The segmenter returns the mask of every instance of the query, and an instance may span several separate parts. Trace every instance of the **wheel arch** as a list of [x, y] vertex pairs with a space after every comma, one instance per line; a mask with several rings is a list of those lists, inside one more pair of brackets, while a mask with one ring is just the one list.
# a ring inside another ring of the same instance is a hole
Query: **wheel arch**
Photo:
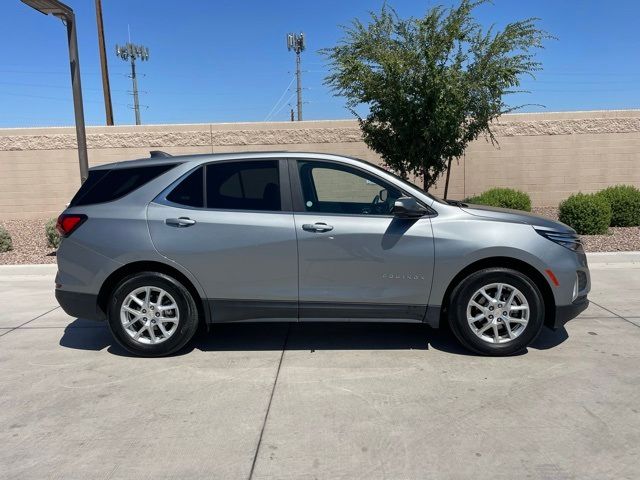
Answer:
[[101, 287], [98, 294], [97, 304], [100, 311], [106, 315], [109, 298], [115, 287], [125, 278], [134, 274], [146, 271], [162, 273], [171, 276], [183, 284], [190, 292], [198, 308], [199, 317], [207, 323], [210, 323], [210, 313], [206, 303], [192, 281], [183, 273], [176, 268], [161, 262], [153, 261], [137, 261], [125, 265], [115, 270], [106, 278]]
[[451, 294], [455, 287], [465, 278], [469, 275], [477, 271], [487, 268], [497, 267], [508, 268], [518, 271], [526, 275], [536, 284], [542, 295], [545, 308], [544, 325], [551, 327], [555, 324], [555, 299], [553, 293], [549, 284], [541, 273], [533, 266], [521, 260], [509, 257], [497, 257], [489, 257], [478, 260], [468, 265], [455, 275], [448, 285], [442, 300], [442, 305], [440, 313], [440, 323], [447, 322], [448, 318], [447, 312], [451, 298]]

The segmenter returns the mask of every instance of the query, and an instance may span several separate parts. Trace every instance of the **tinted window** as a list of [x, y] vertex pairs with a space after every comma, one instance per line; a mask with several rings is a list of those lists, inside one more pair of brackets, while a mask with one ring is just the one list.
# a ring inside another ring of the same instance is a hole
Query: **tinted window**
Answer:
[[298, 163], [303, 193], [305, 209], [310, 212], [373, 215], [390, 215], [396, 199], [402, 196], [400, 190], [378, 178], [365, 172], [346, 166], [327, 162], [302, 161]]
[[216, 163], [207, 165], [206, 178], [206, 199], [208, 208], [225, 209], [277, 211], [281, 209], [278, 161], [249, 161]]
[[87, 180], [83, 183], [78, 191], [70, 202], [70, 206], [76, 205], [80, 198], [81, 198], [99, 182], [110, 170], [95, 170], [89, 172]]
[[203, 195], [204, 192], [203, 169], [204, 168], [200, 167], [185, 178], [166, 196], [167, 200], [179, 204], [192, 207], [204, 207]]
[[130, 193], [173, 167], [177, 164], [165, 164], [145, 167], [138, 167], [114, 169], [105, 169], [90, 171], [88, 179], [84, 183], [71, 201], [70, 206], [76, 206], [87, 205], [112, 201], [122, 197]]

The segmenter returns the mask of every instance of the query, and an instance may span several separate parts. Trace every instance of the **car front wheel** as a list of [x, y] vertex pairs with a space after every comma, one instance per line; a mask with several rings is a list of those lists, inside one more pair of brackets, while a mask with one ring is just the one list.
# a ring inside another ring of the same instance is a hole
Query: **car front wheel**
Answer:
[[123, 279], [114, 290], [109, 304], [108, 315], [109, 326], [115, 338], [121, 346], [134, 354], [153, 357], [169, 355], [184, 347], [196, 332], [198, 324], [198, 310], [191, 293], [177, 280], [167, 275], [154, 272], [142, 272]]
[[449, 322], [451, 329], [460, 342], [466, 347], [480, 354], [498, 356], [510, 355], [523, 350], [536, 338], [542, 329], [544, 317], [544, 301], [538, 288], [530, 278], [518, 271], [506, 268], [489, 268], [472, 273], [461, 282], [452, 293], [449, 311]]

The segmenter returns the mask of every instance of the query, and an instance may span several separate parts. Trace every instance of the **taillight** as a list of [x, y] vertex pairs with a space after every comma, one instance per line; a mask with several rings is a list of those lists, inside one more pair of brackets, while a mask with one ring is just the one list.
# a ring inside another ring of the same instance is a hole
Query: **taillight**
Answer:
[[74, 231], [83, 223], [87, 220], [87, 216], [82, 214], [61, 214], [57, 220], [56, 228], [62, 237], [67, 237]]

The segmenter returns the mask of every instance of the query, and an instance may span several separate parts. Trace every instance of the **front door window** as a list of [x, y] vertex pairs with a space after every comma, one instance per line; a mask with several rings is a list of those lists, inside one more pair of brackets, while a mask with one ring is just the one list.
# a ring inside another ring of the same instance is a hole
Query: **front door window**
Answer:
[[337, 214], [374, 215], [391, 215], [395, 200], [402, 196], [400, 190], [376, 177], [358, 169], [329, 162], [311, 161], [299, 161], [298, 166], [300, 174], [304, 206], [306, 212]]

